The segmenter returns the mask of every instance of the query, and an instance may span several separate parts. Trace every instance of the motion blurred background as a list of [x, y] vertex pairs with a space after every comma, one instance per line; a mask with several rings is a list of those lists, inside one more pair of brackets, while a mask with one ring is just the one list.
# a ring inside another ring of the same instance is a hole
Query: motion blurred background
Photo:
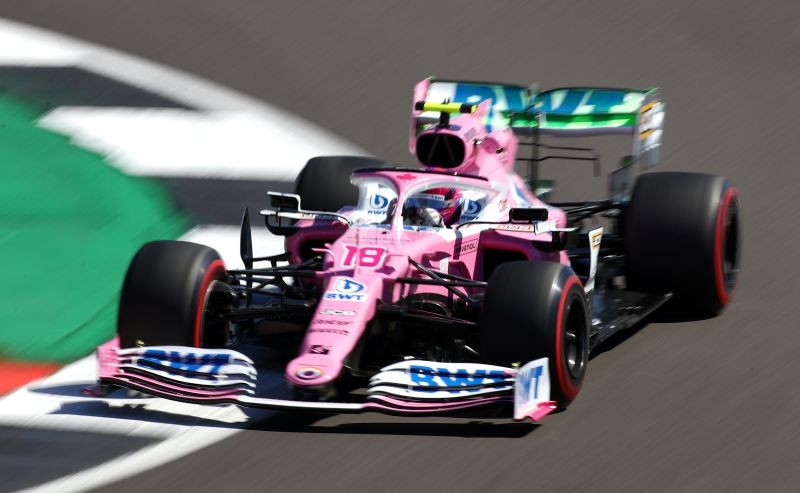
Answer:
[[[427, 76], [540, 84], [543, 88], [574, 85], [639, 87], [658, 86], [666, 103], [666, 129], [660, 170], [686, 170], [727, 175], [739, 189], [743, 206], [744, 260], [736, 300], [722, 316], [709, 320], [671, 323], [657, 318], [605, 348], [593, 360], [581, 395], [568, 412], [550, 417], [539, 427], [445, 419], [406, 420], [376, 416], [315, 418], [272, 416], [248, 423], [248, 429], [212, 446], [114, 486], [131, 489], [267, 488], [285, 491], [344, 489], [499, 491], [528, 489], [663, 490], [796, 489], [798, 451], [796, 410], [800, 405], [796, 289], [798, 244], [796, 194], [800, 173], [796, 159], [800, 4], [789, 0], [764, 4], [737, 2], [377, 2], [140, 1], [127, 3], [2, 0], [0, 17], [61, 33], [156, 63], [142, 66], [64, 43], [56, 54], [10, 24], [0, 24], [0, 253], [6, 261], [0, 296], [0, 393], [80, 359], [113, 334], [119, 285], [131, 255], [144, 241], [193, 233], [227, 246], [225, 228], [237, 224], [243, 207], [261, 208], [267, 188], [285, 189], [312, 152], [372, 154], [400, 164], [412, 163], [405, 147], [413, 83]], [[552, 163], [543, 174], [558, 181], [555, 199], [602, 198], [606, 175], [630, 146], [627, 138], [616, 141], [586, 139], [604, 154], [602, 173], [598, 178], [584, 165]], [[26, 464], [30, 476], [9, 489], [32, 485], [48, 464]], [[0, 442], [0, 469], [20, 453]], [[102, 462], [107, 457], [97, 452], [79, 466]], [[54, 445], [42, 442], [33, 458]], [[27, 438], [17, 430], [6, 443]]]

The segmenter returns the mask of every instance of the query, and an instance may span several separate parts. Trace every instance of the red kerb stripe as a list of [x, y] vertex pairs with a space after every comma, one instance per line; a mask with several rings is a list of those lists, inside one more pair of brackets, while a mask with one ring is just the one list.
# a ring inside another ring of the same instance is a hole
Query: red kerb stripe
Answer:
[[60, 365], [48, 363], [33, 363], [4, 361], [0, 361], [0, 395], [4, 394], [23, 386], [31, 381], [48, 376], [60, 368]]

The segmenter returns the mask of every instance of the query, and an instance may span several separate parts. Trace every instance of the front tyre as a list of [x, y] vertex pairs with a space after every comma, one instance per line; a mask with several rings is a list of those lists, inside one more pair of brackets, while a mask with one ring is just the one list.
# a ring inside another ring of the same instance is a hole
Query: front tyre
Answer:
[[215, 292], [225, 292], [228, 287], [223, 281], [226, 276], [226, 270], [223, 262], [216, 251], [206, 246], [182, 241], [156, 241], [145, 244], [133, 258], [127, 272], [121, 294], [118, 318], [118, 332], [121, 347], [168, 345], [200, 347], [221, 347], [227, 339], [227, 324], [208, 317], [209, 303]]
[[585, 294], [581, 282], [570, 268], [554, 262], [538, 262], [516, 261], [502, 264], [495, 269], [490, 278], [485, 298], [481, 323], [481, 354], [486, 362], [506, 366], [517, 363], [521, 365], [542, 357], [548, 357], [551, 380], [551, 398], [558, 403], [559, 408], [566, 408], [577, 396], [585, 375], [589, 352], [589, 316]]

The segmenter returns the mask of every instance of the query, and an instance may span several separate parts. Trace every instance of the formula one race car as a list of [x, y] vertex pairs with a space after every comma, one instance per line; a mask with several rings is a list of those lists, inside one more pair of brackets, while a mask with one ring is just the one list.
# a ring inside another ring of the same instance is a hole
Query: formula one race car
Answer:
[[[515, 419], [538, 419], [557, 408], [566, 408], [579, 394], [591, 350], [615, 332], [633, 325], [669, 300], [702, 316], [714, 316], [728, 304], [737, 281], [740, 233], [737, 192], [724, 177], [691, 173], [643, 173], [631, 187], [633, 162], [647, 168], [658, 162], [664, 110], [656, 90], [569, 88], [542, 91], [511, 85], [426, 79], [415, 86], [409, 146], [421, 167], [391, 167], [376, 159], [357, 157], [320, 157], [310, 160], [295, 182], [295, 194], [269, 193], [271, 209], [260, 211], [271, 234], [286, 236], [286, 254], [262, 258], [253, 254], [249, 216], [245, 209], [241, 239], [242, 270], [228, 270], [212, 248], [180, 241], [159, 241], [144, 245], [131, 262], [121, 294], [117, 338], [99, 348], [101, 395], [120, 387], [183, 402], [334, 412], [374, 411], [398, 414], [436, 414], [486, 406], [513, 406]], [[538, 178], [538, 164], [547, 159], [598, 160], [591, 149], [543, 144], [542, 137], [617, 134], [633, 135], [633, 151], [610, 176], [610, 198], [590, 202], [545, 203], [548, 183]], [[242, 348], [264, 345], [278, 355], [290, 353], [282, 365], [288, 398], [265, 397], [257, 392], [258, 371]]]

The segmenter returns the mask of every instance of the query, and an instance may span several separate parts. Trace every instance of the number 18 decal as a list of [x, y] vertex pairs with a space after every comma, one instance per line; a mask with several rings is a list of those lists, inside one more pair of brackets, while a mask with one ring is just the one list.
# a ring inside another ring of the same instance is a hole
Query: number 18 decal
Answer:
[[376, 247], [357, 247], [353, 245], [345, 245], [345, 257], [342, 264], [345, 266], [357, 266], [373, 268], [374, 267], [379, 267], [383, 262], [386, 251], [384, 248]]

